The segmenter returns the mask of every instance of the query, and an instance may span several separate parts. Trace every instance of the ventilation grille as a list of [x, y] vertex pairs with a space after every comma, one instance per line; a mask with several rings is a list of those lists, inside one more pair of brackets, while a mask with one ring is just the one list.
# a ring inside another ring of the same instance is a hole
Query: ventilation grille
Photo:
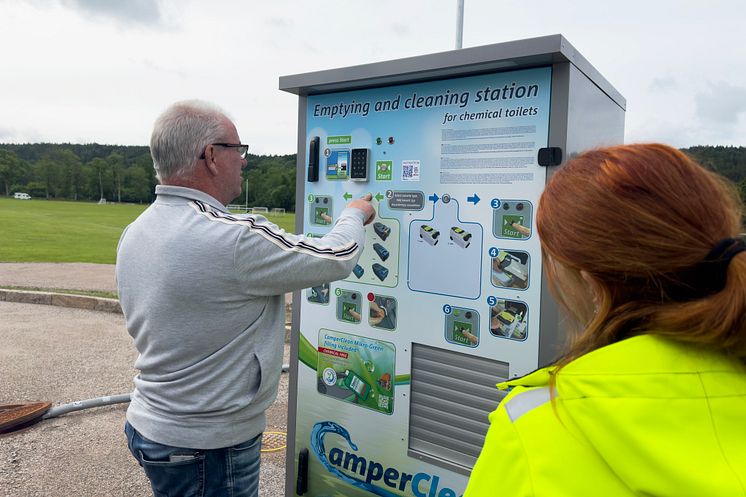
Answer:
[[495, 384], [508, 379], [509, 364], [503, 362], [413, 343], [411, 377], [411, 395], [409, 429], [409, 455], [465, 474], [469, 474], [481, 450], [489, 424], [488, 416], [506, 394], [496, 389]]

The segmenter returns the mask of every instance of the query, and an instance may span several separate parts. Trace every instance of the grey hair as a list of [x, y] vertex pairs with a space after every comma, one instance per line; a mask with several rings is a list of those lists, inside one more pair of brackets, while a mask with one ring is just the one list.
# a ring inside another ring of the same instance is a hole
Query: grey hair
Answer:
[[206, 146], [212, 143], [222, 141], [227, 132], [225, 121], [229, 119], [222, 110], [213, 104], [198, 100], [189, 100], [175, 103], [165, 110], [157, 119], [151, 136], [150, 149], [157, 178], [161, 181], [165, 179], [190, 176]]

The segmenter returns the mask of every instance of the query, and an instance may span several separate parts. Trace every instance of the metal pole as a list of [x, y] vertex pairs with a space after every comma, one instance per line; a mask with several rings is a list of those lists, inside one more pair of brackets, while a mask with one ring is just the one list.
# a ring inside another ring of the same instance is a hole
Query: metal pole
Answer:
[[456, 49], [461, 49], [463, 45], [463, 22], [464, 4], [464, 0], [457, 0], [457, 9], [456, 32]]
[[245, 198], [245, 209], [248, 210], [248, 178], [246, 179]]

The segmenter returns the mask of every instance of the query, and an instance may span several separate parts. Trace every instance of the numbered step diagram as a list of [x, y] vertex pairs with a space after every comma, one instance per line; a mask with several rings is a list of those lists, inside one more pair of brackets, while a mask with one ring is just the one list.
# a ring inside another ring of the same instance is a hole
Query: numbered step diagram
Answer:
[[409, 226], [408, 286], [411, 290], [429, 293], [474, 299], [480, 298], [481, 290], [481, 279], [483, 232], [482, 226], [478, 223], [462, 221], [459, 217], [459, 202], [445, 193], [440, 199], [435, 195], [431, 196], [433, 214], [431, 218], [413, 220]]
[[383, 217], [381, 211], [382, 204], [380, 200], [384, 197], [379, 194], [372, 199], [376, 212], [376, 217], [366, 228], [366, 238], [364, 251], [352, 273], [346, 280], [387, 287], [394, 287], [398, 285], [399, 276], [400, 244], [400, 224], [397, 219]]
[[362, 298], [360, 293], [356, 291], [348, 290], [337, 288], [335, 292], [337, 299], [336, 312], [336, 316], [339, 321], [355, 324], [359, 324], [361, 322], [362, 314]]
[[309, 207], [309, 221], [312, 226], [330, 226], [333, 221], [333, 201], [331, 196], [327, 195], [308, 195]]
[[323, 284], [313, 287], [306, 289], [306, 297], [308, 302], [316, 304], [328, 305], [330, 298], [329, 292], [330, 292], [330, 283], [323, 283]]
[[528, 333], [527, 327], [528, 321], [528, 307], [526, 303], [514, 300], [500, 299], [491, 296], [487, 299], [490, 306], [490, 321], [489, 325], [490, 333], [494, 336], [518, 341], [522, 341], [526, 340]]
[[394, 297], [376, 294], [369, 292], [367, 298], [369, 305], [369, 311], [368, 324], [373, 327], [391, 331], [395, 331], [397, 324], [397, 316], [398, 314], [397, 301]]
[[447, 305], [443, 308], [445, 316], [445, 338], [447, 342], [454, 344], [473, 348], [479, 345], [480, 337], [479, 314], [476, 310]]
[[507, 200], [493, 199], [492, 203], [493, 211], [493, 234], [496, 238], [511, 239], [528, 239], [532, 234], [532, 204], [526, 200]]
[[495, 287], [522, 290], [528, 289], [529, 281], [530, 256], [528, 252], [491, 247], [489, 251], [491, 262], [491, 269], [490, 276], [491, 282]]

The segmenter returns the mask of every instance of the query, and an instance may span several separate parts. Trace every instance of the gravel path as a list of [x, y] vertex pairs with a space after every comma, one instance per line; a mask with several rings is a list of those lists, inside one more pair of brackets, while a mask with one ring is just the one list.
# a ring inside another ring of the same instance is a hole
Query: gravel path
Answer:
[[52, 289], [83, 290], [94, 290], [116, 292], [115, 271], [115, 265], [80, 263], [0, 263], [0, 285], [13, 286], [36, 287]]
[[[13, 286], [55, 289], [116, 292], [115, 266], [107, 264], [75, 263], [0, 263], [0, 286]], [[286, 304], [290, 305], [292, 301], [292, 294], [288, 293], [285, 297]]]

